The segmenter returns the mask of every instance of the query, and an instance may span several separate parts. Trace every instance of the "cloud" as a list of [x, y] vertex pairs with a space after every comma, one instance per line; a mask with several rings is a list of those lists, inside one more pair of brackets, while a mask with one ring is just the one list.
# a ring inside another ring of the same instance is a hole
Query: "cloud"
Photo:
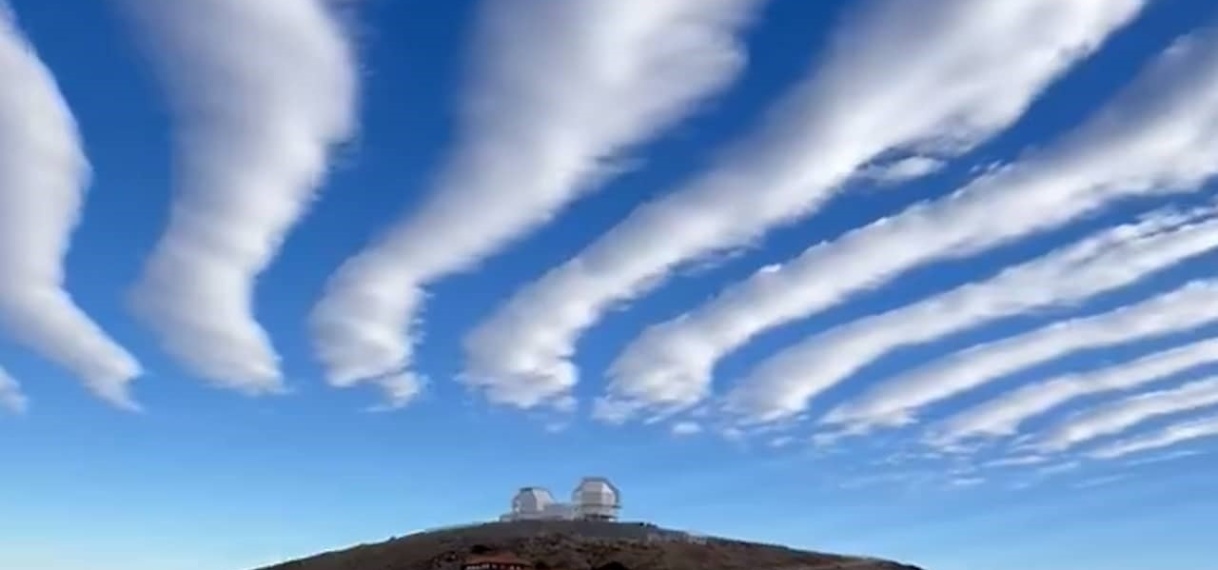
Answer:
[[1044, 477], [1052, 476], [1074, 471], [1080, 468], [1082, 464], [1079, 460], [1071, 460], [1043, 467], [1034, 470], [1036, 475]]
[[947, 418], [931, 431], [928, 441], [936, 445], [947, 445], [971, 437], [996, 437], [1013, 435], [1024, 421], [1049, 411], [1079, 397], [1113, 391], [1128, 390], [1198, 367], [1218, 363], [1218, 339], [1209, 339], [1156, 353], [1116, 366], [1086, 373], [1061, 376], [1048, 381], [1030, 384]]
[[1218, 404], [1218, 378], [1187, 383], [1174, 389], [1155, 391], [1112, 402], [1089, 409], [1057, 424], [1049, 429], [1047, 433], [1029, 446], [1042, 452], [1062, 452], [1084, 443], [1101, 437], [1120, 433], [1153, 418], [1194, 410]]
[[1177, 423], [1166, 427], [1155, 433], [1131, 438], [1115, 442], [1096, 449], [1088, 453], [1089, 457], [1096, 459], [1114, 459], [1124, 457], [1135, 453], [1166, 448], [1180, 443], [1218, 436], [1218, 415], [1205, 418]]
[[949, 480], [948, 484], [953, 487], [973, 487], [984, 483], [985, 479], [981, 477], [954, 477]]
[[787, 436], [779, 436], [769, 440], [767, 445], [772, 448], [784, 448], [796, 442], [795, 436], [785, 435]]
[[1015, 467], [1035, 465], [1039, 465], [1048, 462], [1050, 458], [1043, 455], [1022, 455], [997, 459], [986, 463], [984, 467]]
[[821, 393], [896, 348], [928, 342], [977, 327], [994, 320], [1035, 310], [1072, 305], [1098, 294], [1127, 286], [1153, 273], [1218, 247], [1218, 219], [1203, 219], [1214, 214], [1214, 206], [1183, 213], [1167, 209], [1138, 222], [1107, 229], [1081, 241], [1024, 264], [1014, 266], [985, 281], [967, 284], [942, 294], [888, 312], [867, 317], [811, 337], [773, 355], [757, 366], [768, 375], [800, 378], [799, 390]]
[[759, 0], [686, 0], [553, 2], [545, 0], [501, 0], [485, 3], [477, 36], [476, 58], [458, 146], [441, 175], [436, 189], [419, 208], [390, 229], [378, 242], [343, 265], [310, 318], [315, 345], [332, 383], [342, 387], [410, 367], [418, 322], [426, 287], [444, 277], [465, 270], [556, 216], [569, 203], [594, 189], [613, 169], [621, 154], [684, 118], [709, 96], [727, 85], [744, 66], [743, 46], [734, 38]]
[[884, 185], [896, 184], [925, 176], [936, 172], [945, 166], [946, 162], [935, 158], [922, 156], [912, 156], [888, 163], [878, 164], [864, 168], [860, 173], [860, 177], [874, 181]]
[[2, 368], [0, 368], [0, 409], [17, 414], [24, 413], [28, 408], [29, 404], [28, 400], [21, 390], [20, 386], [17, 381]]
[[0, 322], [18, 342], [78, 375], [92, 392], [116, 406], [131, 409], [137, 408], [129, 392], [129, 383], [142, 372], [137, 361], [76, 306], [64, 287], [63, 261], [82, 208], [91, 173], [76, 124], [54, 78], [19, 31], [14, 16], [0, 0], [0, 110], [0, 277]]
[[1076, 483], [1072, 486], [1077, 489], [1086, 489], [1108, 485], [1129, 479], [1130, 475], [1123, 473], [1101, 476], [1089, 478]]
[[358, 71], [352, 47], [328, 0], [196, 0], [192, 1], [126, 0], [128, 11], [167, 88], [178, 124], [174, 199], [169, 224], [130, 295], [137, 316], [160, 336], [163, 346], [193, 372], [218, 385], [253, 394], [282, 391], [277, 353], [253, 315], [252, 298], [256, 277], [272, 262], [290, 228], [306, 211], [325, 176], [332, 147], [351, 138], [357, 126]]
[[1177, 450], [1179, 451], [1170, 452], [1159, 455], [1136, 459], [1131, 460], [1124, 463], [1125, 467], [1137, 467], [1162, 463], [1197, 456], [1202, 453], [1197, 450]]
[[[693, 313], [645, 334], [639, 342], [651, 352], [679, 354], [670, 362], [634, 365], [635, 384], [648, 385], [648, 377], [705, 377], [716, 359], [762, 330], [825, 309], [861, 291], [878, 287], [911, 268], [938, 260], [964, 257], [1065, 224], [1125, 198], [1190, 192], [1218, 171], [1218, 35], [1212, 31], [1178, 40], [1129, 86], [1081, 127], [1011, 166], [987, 173], [947, 198], [921, 203], [904, 212], [852, 232], [834, 242], [817, 245], [777, 271], [763, 272], [721, 294], [717, 299]], [[789, 368], [785, 360], [774, 360], [760, 365], [729, 397], [730, 409], [749, 419], [771, 420], [799, 412], [821, 390], [820, 378]]]
[[372, 411], [391, 411], [400, 409], [405, 407], [415, 400], [422, 392], [426, 383], [416, 375], [409, 373], [400, 373], [381, 377], [376, 380], [377, 385], [381, 388], [385, 396], [385, 402], [372, 407]]
[[[578, 336], [613, 306], [642, 294], [683, 264], [750, 243], [774, 227], [809, 215], [833, 196], [840, 185], [873, 160], [900, 150], [943, 158], [958, 155], [1013, 123], [1042, 89], [1136, 14], [1144, 2], [1131, 0], [1064, 3], [1054, 0], [1012, 3], [940, 0], [919, 2], [879, 1], [839, 30], [822, 64], [768, 115], [760, 130], [727, 152], [716, 165], [675, 192], [643, 205], [578, 255], [524, 288], [467, 337], [468, 376], [504, 402], [529, 407], [569, 391], [578, 378], [570, 359]], [[640, 397], [653, 401], [687, 403], [700, 397], [700, 386], [666, 374], [669, 367], [688, 374], [687, 362], [708, 351], [703, 338], [687, 345], [677, 341], [656, 355], [655, 375], [617, 369], [614, 395], [625, 399]]]
[[1218, 281], [1198, 280], [1163, 295], [1106, 313], [1062, 321], [1021, 335], [973, 347], [874, 386], [859, 397], [836, 407], [825, 416], [824, 422], [868, 429], [875, 426], [905, 425], [911, 422], [918, 409], [978, 387], [1009, 374], [1074, 353], [1134, 342], [1138, 340], [1187, 331], [1218, 320]]
[[682, 421], [672, 425], [671, 430], [674, 435], [683, 436], [694, 435], [700, 433], [702, 429], [699, 423], [688, 421]]

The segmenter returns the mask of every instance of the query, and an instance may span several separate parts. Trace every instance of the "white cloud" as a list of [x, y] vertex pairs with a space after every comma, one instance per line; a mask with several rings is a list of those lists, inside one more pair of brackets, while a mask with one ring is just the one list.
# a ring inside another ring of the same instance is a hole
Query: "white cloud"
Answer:
[[841, 440], [851, 435], [847, 431], [824, 431], [816, 433], [811, 436], [811, 441], [813, 445], [819, 448], [831, 447], [836, 445]]
[[769, 440], [767, 445], [772, 448], [784, 448], [796, 442], [795, 436], [786, 435], [784, 436], [779, 436]]
[[1195, 450], [1180, 450], [1178, 451], [1170, 452], [1159, 455], [1136, 459], [1131, 460], [1124, 463], [1125, 467], [1138, 467], [1148, 465], [1163, 463], [1200, 455], [1202, 452]]
[[1108, 475], [1089, 478], [1076, 483], [1072, 486], [1077, 489], [1085, 489], [1108, 485], [1126, 480], [1130, 477], [1129, 474], [1121, 473]]
[[892, 162], [873, 165], [865, 168], [860, 172], [860, 177], [872, 180], [885, 185], [904, 182], [931, 174], [943, 168], [947, 162], [935, 158], [922, 156], [911, 156]]
[[385, 402], [372, 407], [373, 411], [390, 411], [404, 408], [416, 399], [422, 392], [426, 383], [416, 375], [409, 373], [399, 373], [378, 378], [376, 382], [385, 394]]
[[676, 422], [671, 426], [671, 430], [674, 435], [685, 436], [697, 434], [702, 431], [701, 425], [695, 422], [688, 421]]
[[1036, 469], [1035, 474], [1039, 476], [1045, 477], [1057, 475], [1074, 471], [1081, 467], [1082, 463], [1076, 459], [1067, 461]]
[[1218, 416], [1205, 418], [1177, 423], [1166, 427], [1154, 433], [1114, 442], [1089, 452], [1088, 456], [1095, 459], [1114, 459], [1141, 452], [1166, 448], [1180, 443], [1218, 436]]
[[1193, 329], [1218, 320], [1218, 281], [1196, 281], [1169, 293], [1107, 313], [1061, 321], [1028, 333], [973, 347], [874, 386], [859, 397], [835, 408], [823, 419], [826, 423], [847, 425], [862, 429], [878, 426], [896, 426], [911, 423], [918, 409], [978, 387], [1009, 374], [1077, 352], [1098, 349]]
[[592, 415], [594, 419], [611, 424], [620, 424], [630, 419], [632, 411], [628, 406], [623, 406], [616, 402], [603, 401], [599, 401], [594, 404]]
[[277, 353], [253, 315], [252, 298], [256, 278], [273, 260], [289, 230], [306, 211], [326, 175], [331, 148], [352, 136], [357, 126], [358, 72], [352, 47], [328, 0], [196, 0], [192, 1], [126, 0], [130, 15], [166, 85], [178, 123], [174, 203], [167, 228], [130, 295], [137, 315], [159, 335], [165, 348], [194, 372], [219, 385], [250, 393], [277, 392], [283, 390]]
[[1029, 446], [1042, 452], [1062, 452], [1089, 441], [1105, 436], [1120, 433], [1150, 419], [1198, 409], [1218, 404], [1218, 378], [1187, 383], [1177, 388], [1146, 393], [1094, 407], [1058, 423]]
[[953, 487], [973, 487], [984, 483], [985, 479], [981, 477], [955, 477], [949, 480], [949, 485]]
[[1021, 455], [997, 459], [986, 463], [984, 467], [1014, 467], [1036, 465], [1042, 464], [1050, 461], [1049, 457], [1042, 455]]
[[18, 29], [14, 16], [0, 0], [0, 277], [0, 322], [17, 341], [78, 375], [96, 395], [118, 406], [134, 410], [136, 406], [129, 392], [129, 382], [141, 373], [139, 363], [78, 308], [65, 290], [63, 260], [79, 218], [91, 173], [74, 118], [53, 76]]
[[867, 317], [811, 337], [771, 356], [757, 367], [766, 374], [799, 377], [799, 390], [818, 394], [835, 385], [888, 352], [904, 346], [929, 342], [997, 320], [1034, 310], [1071, 305], [1095, 295], [1128, 285], [1150, 274], [1218, 247], [1218, 219], [1199, 220], [1214, 213], [1213, 207], [1183, 213], [1165, 210], [1136, 223], [1111, 228], [1040, 258], [1010, 268], [985, 281], [968, 284], [902, 308]]
[[547, 0], [498, 0], [485, 3], [477, 38], [476, 62], [458, 148], [439, 180], [438, 188], [419, 209], [402, 220], [373, 246], [347, 262], [333, 278], [328, 291], [312, 313], [311, 324], [315, 345], [332, 383], [341, 387], [410, 367], [419, 318], [427, 286], [444, 277], [465, 270], [554, 217], [572, 201], [596, 188], [623, 152], [680, 121], [709, 96], [724, 87], [743, 69], [744, 53], [735, 36], [760, 0], [683, 0], [554, 2]]
[[[973, 0], [940, 0], [916, 2], [882, 1], [841, 28], [821, 66], [770, 114], [760, 131], [733, 148], [715, 166], [676, 192], [644, 205], [578, 255], [521, 290], [466, 339], [471, 381], [486, 386], [494, 398], [526, 408], [568, 391], [578, 379], [570, 359], [578, 336], [615, 304], [636, 297], [663, 280], [681, 264], [750, 243], [772, 227], [809, 215], [832, 197], [839, 186], [877, 157], [900, 150], [949, 156], [963, 152], [1014, 122], [1042, 89], [1137, 13], [1143, 2], [1131, 0], [980, 2]], [[616, 371], [615, 396], [685, 404], [701, 395], [690, 383], [667, 374], [702, 373], [689, 363], [719, 345], [735, 342], [710, 336], [664, 346], [643, 374], [624, 364]]]
[[1218, 363], [1218, 339], [1208, 339], [1146, 356], [1134, 361], [1086, 373], [1064, 375], [1048, 381], [1029, 384], [948, 418], [932, 430], [928, 440], [936, 445], [946, 445], [971, 437], [997, 437], [1014, 435], [1022, 423], [1031, 418], [1049, 411], [1079, 397], [1113, 391], [1129, 390], [1201, 366]]
[[[631, 382], [646, 387], [650, 377], [680, 377], [694, 373], [699, 383], [719, 357], [764, 329], [829, 307], [862, 290], [878, 287], [910, 268], [937, 260], [958, 258], [1068, 223], [1126, 197], [1190, 192], [1218, 171], [1218, 40], [1212, 32], [1179, 40], [1098, 114], [1062, 139], [1011, 166], [988, 173], [947, 198], [918, 205], [898, 215], [854, 231], [834, 242], [814, 247], [778, 271], [760, 274], [720, 295], [719, 299], [676, 321], [656, 328], [640, 340], [650, 353], [673, 354], [667, 361], [644, 358], [630, 369], [641, 379]], [[730, 407], [747, 417], [767, 420], [799, 412], [823, 388], [801, 370], [791, 370], [781, 358], [760, 365], [730, 397]]]
[[23, 413], [28, 409], [29, 403], [27, 398], [22, 392], [20, 386], [17, 381], [2, 368], [0, 368], [0, 409], [13, 413]]

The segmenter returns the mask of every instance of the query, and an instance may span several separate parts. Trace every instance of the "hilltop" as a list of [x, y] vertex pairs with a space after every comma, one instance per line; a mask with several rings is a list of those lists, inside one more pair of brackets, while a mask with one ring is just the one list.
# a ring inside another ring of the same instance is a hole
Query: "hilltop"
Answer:
[[267, 567], [259, 570], [459, 570], [467, 555], [486, 551], [508, 551], [533, 564], [540, 570], [779, 570], [923, 570], [917, 567], [882, 560], [803, 551], [779, 546], [692, 535], [643, 523], [576, 521], [517, 521], [490, 523], [420, 533]]

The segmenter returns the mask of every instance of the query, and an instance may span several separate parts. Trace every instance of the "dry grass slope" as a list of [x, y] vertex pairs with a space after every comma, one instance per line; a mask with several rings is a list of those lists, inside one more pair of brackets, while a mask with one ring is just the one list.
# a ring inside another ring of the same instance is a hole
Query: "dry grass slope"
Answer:
[[917, 567], [886, 561], [801, 551], [778, 546], [743, 542], [716, 538], [693, 542], [677, 538], [679, 534], [649, 525], [634, 523], [558, 522], [534, 522], [491, 523], [458, 529], [422, 533], [272, 566], [260, 570], [458, 570], [464, 557], [477, 549], [508, 550], [536, 564], [540, 570], [778, 570], [922, 570]]

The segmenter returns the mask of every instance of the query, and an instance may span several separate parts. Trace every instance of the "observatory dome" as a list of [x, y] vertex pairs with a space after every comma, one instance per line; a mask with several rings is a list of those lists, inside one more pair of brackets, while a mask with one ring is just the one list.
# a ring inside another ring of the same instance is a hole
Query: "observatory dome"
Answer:
[[512, 500], [512, 514], [528, 516], [531, 515], [537, 516], [547, 512], [555, 502], [550, 492], [546, 489], [538, 487], [526, 487], [521, 489]]
[[602, 477], [585, 477], [572, 493], [572, 501], [578, 518], [598, 520], [616, 520], [620, 506], [620, 492], [609, 480]]

